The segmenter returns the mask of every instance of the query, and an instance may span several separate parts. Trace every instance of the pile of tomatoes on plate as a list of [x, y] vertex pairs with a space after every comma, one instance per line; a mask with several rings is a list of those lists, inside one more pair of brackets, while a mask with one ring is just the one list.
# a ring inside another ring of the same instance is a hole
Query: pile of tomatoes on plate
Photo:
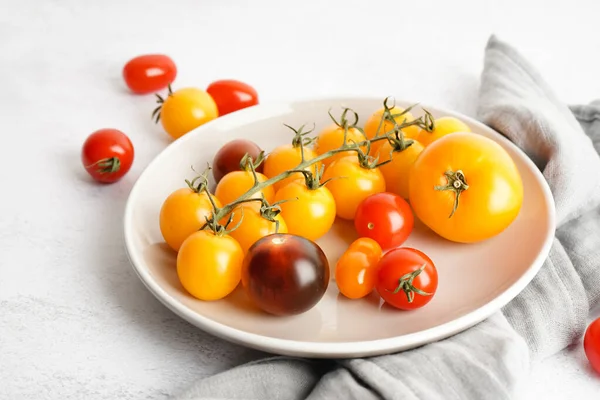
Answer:
[[[315, 306], [325, 294], [331, 279], [329, 261], [316, 241], [330, 231], [336, 219], [352, 221], [359, 238], [349, 245], [333, 268], [338, 291], [350, 299], [360, 299], [376, 291], [384, 301], [399, 309], [408, 310], [422, 307], [432, 300], [438, 288], [438, 274], [434, 262], [421, 250], [402, 246], [413, 230], [415, 217], [445, 239], [466, 243], [486, 240], [507, 228], [519, 213], [523, 198], [522, 179], [509, 154], [496, 142], [472, 132], [466, 124], [454, 117], [435, 118], [425, 110], [422, 116], [413, 116], [413, 108], [404, 109], [396, 106], [386, 97], [380, 109], [373, 112], [361, 126], [359, 114], [345, 107], [336, 117], [330, 113], [331, 123], [318, 132], [306, 126], [289, 127], [290, 141], [265, 152], [259, 144], [246, 139], [234, 139], [218, 149], [209, 168], [165, 199], [160, 210], [160, 229], [166, 243], [177, 252], [177, 274], [184, 289], [197, 299], [211, 301], [225, 298], [241, 284], [251, 301], [266, 312], [277, 315], [291, 315], [304, 312]], [[208, 187], [211, 172], [216, 184], [213, 192]]]

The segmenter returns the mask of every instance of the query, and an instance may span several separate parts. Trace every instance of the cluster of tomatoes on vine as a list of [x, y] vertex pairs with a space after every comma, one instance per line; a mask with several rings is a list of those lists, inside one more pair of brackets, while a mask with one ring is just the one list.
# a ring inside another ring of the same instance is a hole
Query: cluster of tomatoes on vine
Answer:
[[[156, 94], [158, 106], [152, 114], [156, 124], [160, 122], [163, 128], [172, 138], [176, 139], [209, 121], [232, 112], [258, 104], [258, 94], [252, 86], [237, 80], [220, 80], [210, 83], [205, 90], [194, 87], [185, 87], [173, 92], [171, 85], [177, 76], [177, 66], [170, 57], [160, 54], [149, 54], [136, 57], [127, 62], [122, 71], [123, 80], [131, 92], [139, 95]], [[81, 159], [85, 169], [94, 180], [103, 183], [113, 183], [121, 179], [130, 169], [133, 163], [135, 151], [131, 140], [123, 131], [113, 128], [102, 128], [89, 135], [82, 146]], [[166, 96], [155, 93], [166, 88], [168, 92]]]
[[[411, 108], [401, 109], [385, 98], [382, 108], [370, 115], [363, 127], [359, 126], [359, 114], [345, 107], [337, 119], [329, 112], [332, 122], [311, 138], [312, 128], [285, 126], [294, 134], [290, 143], [276, 147], [266, 155], [259, 145], [246, 139], [232, 140], [217, 151], [213, 161], [214, 193], [208, 189], [208, 170], [166, 198], [160, 211], [160, 227], [164, 240], [177, 252], [177, 273], [182, 286], [194, 297], [207, 301], [222, 299], [234, 291], [240, 283], [251, 300], [265, 311], [279, 315], [300, 314], [316, 305], [325, 293], [330, 281], [329, 263], [317, 241], [331, 229], [336, 219], [352, 221], [359, 238], [349, 245], [335, 265], [335, 280], [340, 293], [351, 299], [363, 298], [375, 290], [388, 304], [403, 310], [419, 308], [430, 302], [437, 290], [438, 274], [433, 261], [421, 250], [401, 246], [413, 231], [415, 215], [434, 231], [449, 240], [463, 242], [485, 240], [506, 228], [517, 215], [522, 201], [521, 179], [509, 155], [491, 139], [472, 133], [466, 124], [454, 117], [433, 118], [426, 110], [423, 116], [414, 117]], [[495, 183], [504, 190], [511, 188], [511, 198], [494, 207], [504, 207], [500, 219], [495, 209], [486, 211], [477, 206], [478, 201], [487, 204], [494, 192], [489, 183]], [[480, 185], [472, 190], [467, 183], [467, 177], [477, 178], [486, 174], [487, 190]], [[490, 224], [475, 231], [469, 228], [473, 220], [486, 217]], [[452, 154], [462, 146], [469, 150], [461, 154]]]

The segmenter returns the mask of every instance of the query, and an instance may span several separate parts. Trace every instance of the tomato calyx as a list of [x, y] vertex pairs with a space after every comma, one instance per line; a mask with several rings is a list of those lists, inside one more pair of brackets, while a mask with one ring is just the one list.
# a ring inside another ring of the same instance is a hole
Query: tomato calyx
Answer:
[[316, 190], [324, 186], [329, 182], [334, 179], [341, 178], [339, 177], [333, 177], [321, 183], [322, 178], [325, 170], [325, 165], [322, 164], [319, 169], [315, 169], [315, 173], [307, 170], [289, 170], [289, 172], [295, 173], [299, 173], [303, 174], [305, 181], [305, 186], [310, 190]]
[[[295, 149], [300, 147], [303, 151], [303, 147], [311, 145], [316, 139], [316, 137], [305, 137], [314, 131], [315, 127], [313, 123], [313, 127], [307, 131], [303, 131], [306, 125], [306, 124], [301, 125], [298, 129], [296, 129], [289, 125], [285, 124], [283, 125], [290, 129], [294, 132], [294, 137], [292, 141], [292, 145]], [[304, 161], [304, 154], [302, 150], [302, 161]]]
[[[159, 104], [153, 111], [152, 114], [152, 118], [156, 124], [160, 121], [161, 114], [161, 110], [165, 100], [160, 94], [156, 93], [155, 95], [157, 98], [156, 102]], [[173, 94], [171, 84], [169, 84], [168, 87], [168, 92], [167, 97], [174, 95]]]
[[[191, 190], [198, 194], [203, 191], [207, 191], [208, 183], [208, 177], [209, 171], [212, 169], [209, 165], [206, 170], [201, 174], [200, 174], [190, 181], [186, 179], [185, 182]], [[199, 181], [198, 185], [196, 183]]]
[[118, 172], [120, 170], [121, 164], [120, 159], [114, 156], [113, 157], [101, 159], [91, 164], [86, 166], [86, 168], [98, 167], [97, 172], [101, 174], [110, 174]]
[[358, 160], [360, 166], [365, 169], [373, 169], [385, 164], [392, 160], [387, 160], [381, 163], [378, 163], [379, 155], [375, 157], [369, 155], [370, 150], [371, 146], [371, 141], [366, 141], [366, 151], [364, 151], [359, 147], [356, 148]]
[[469, 185], [467, 184], [465, 174], [460, 170], [455, 171], [448, 170], [444, 174], [447, 179], [447, 185], [437, 185], [433, 188], [437, 191], [441, 191], [448, 190], [455, 192], [455, 198], [452, 211], [448, 218], [452, 217], [458, 208], [459, 204], [459, 198], [462, 192], [468, 189]]
[[386, 290], [395, 294], [399, 293], [401, 289], [406, 294], [408, 303], [412, 303], [414, 299], [416, 293], [420, 295], [426, 296], [430, 296], [433, 294], [424, 291], [414, 286], [413, 283], [414, 279], [425, 269], [426, 265], [427, 264], [423, 264], [420, 268], [412, 272], [406, 274], [401, 277], [398, 281], [398, 285], [394, 291], [386, 289]]
[[241, 158], [240, 163], [240, 169], [244, 171], [248, 171], [253, 172], [256, 184], [257, 180], [256, 175], [256, 170], [265, 159], [265, 153], [261, 150], [256, 159], [253, 159], [251, 155], [247, 153]]

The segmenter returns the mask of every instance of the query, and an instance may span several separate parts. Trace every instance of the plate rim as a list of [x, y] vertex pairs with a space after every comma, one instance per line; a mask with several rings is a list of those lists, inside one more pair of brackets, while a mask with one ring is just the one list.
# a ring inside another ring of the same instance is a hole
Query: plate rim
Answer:
[[[140, 183], [149, 169], [172, 151], [193, 138], [223, 122], [227, 123], [254, 114], [259, 115], [262, 110], [275, 107], [287, 107], [292, 109], [299, 104], [318, 102], [328, 102], [335, 104], [364, 101], [381, 102], [381, 98], [373, 96], [305, 97], [295, 101], [282, 101], [259, 104], [218, 118], [207, 123], [174, 140], [151, 160], [141, 172], [133, 185], [126, 202], [123, 223], [125, 248], [130, 264], [146, 288], [167, 308], [186, 321], [210, 334], [230, 342], [258, 350], [282, 355], [318, 358], [340, 358], [361, 357], [394, 353], [446, 338], [466, 330], [492, 316], [524, 290], [540, 270], [550, 251], [556, 231], [556, 212], [554, 198], [548, 183], [539, 169], [523, 150], [499, 132], [474, 118], [456, 111], [419, 102], [419, 107], [435, 110], [449, 116], [454, 116], [482, 129], [491, 131], [497, 140], [508, 146], [519, 155], [532, 172], [541, 189], [548, 206], [549, 227], [543, 246], [530, 266], [514, 283], [485, 304], [478, 308], [448, 322], [423, 330], [404, 335], [381, 339], [364, 341], [326, 342], [311, 342], [269, 337], [231, 327], [196, 313], [165, 291], [150, 274], [149, 269], [142, 266], [146, 263], [133, 251], [132, 234], [133, 206], [137, 199]], [[395, 104], [415, 104], [404, 99], [397, 99]]]

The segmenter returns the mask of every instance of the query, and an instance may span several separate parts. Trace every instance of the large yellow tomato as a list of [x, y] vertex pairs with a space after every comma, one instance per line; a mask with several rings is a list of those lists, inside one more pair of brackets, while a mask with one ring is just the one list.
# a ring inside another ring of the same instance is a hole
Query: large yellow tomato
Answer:
[[409, 184], [410, 170], [417, 158], [424, 148], [418, 141], [414, 141], [407, 147], [400, 151], [395, 150], [390, 142], [386, 141], [379, 149], [380, 162], [390, 160], [390, 152], [392, 152], [392, 161], [386, 164], [381, 165], [379, 168], [384, 177], [386, 184], [386, 190], [399, 195], [406, 199], [409, 197]]
[[[201, 228], [206, 222], [206, 217], [212, 216], [213, 208], [207, 194], [204, 191], [199, 193], [190, 188], [181, 188], [170, 194], [164, 201], [160, 211], [159, 220], [161, 233], [166, 242], [173, 250], [178, 251], [184, 240], [190, 235]], [[220, 201], [216, 197], [211, 196], [216, 206], [221, 207]]]
[[[336, 124], [332, 124], [321, 131], [316, 139], [315, 148], [316, 155], [321, 155], [327, 152], [341, 147], [344, 143], [344, 129]], [[349, 127], [346, 136], [346, 144], [363, 142], [367, 139], [359, 130], [353, 127]], [[345, 151], [336, 154], [323, 160], [323, 164], [326, 168], [334, 161], [346, 156], [355, 154], [355, 151]]]
[[241, 279], [241, 271], [244, 254], [242, 249], [237, 241], [228, 235], [216, 236], [212, 231], [202, 230], [189, 236], [183, 243], [177, 257], [177, 273], [182, 286], [193, 296], [198, 299], [208, 301], [224, 298], [236, 288]]
[[427, 146], [436, 140], [451, 133], [462, 132], [471, 132], [470, 128], [462, 121], [454, 117], [447, 116], [435, 119], [434, 123], [435, 127], [433, 131], [429, 132], [425, 130], [421, 130], [417, 138], [418, 141], [425, 146]]
[[237, 225], [241, 219], [240, 225], [234, 230], [230, 232], [230, 236], [237, 240], [243, 250], [245, 255], [248, 250], [255, 242], [263, 237], [273, 233], [287, 233], [288, 229], [285, 221], [281, 214], [278, 215], [274, 218], [278, 223], [270, 221], [260, 215], [260, 204], [254, 203], [246, 203], [235, 208], [232, 221], [228, 228], [231, 229]]
[[216, 104], [210, 95], [205, 91], [195, 88], [183, 88], [169, 94], [164, 100], [160, 108], [160, 120], [165, 131], [171, 136], [176, 139], [205, 123], [210, 121], [218, 117], [218, 110]]
[[[367, 138], [371, 139], [377, 136], [382, 136], [394, 129], [394, 126], [392, 122], [387, 120], [382, 121], [382, 117], [386, 107], [382, 107], [371, 115], [365, 124], [364, 129]], [[415, 125], [411, 125], [402, 129], [405, 138], [415, 138], [419, 135], [420, 128]], [[413, 121], [416, 118], [409, 112], [404, 113], [406, 114], [394, 117], [394, 121], [399, 125], [405, 122]], [[381, 140], [371, 143], [371, 154], [376, 154], [377, 150], [387, 141]], [[393, 116], [402, 113], [405, 109], [395, 106], [389, 110]]]
[[[302, 149], [299, 147], [295, 147], [291, 144], [278, 146], [268, 155], [264, 163], [264, 168], [263, 172], [269, 179], [286, 171], [294, 169], [302, 162]], [[281, 181], [277, 182], [273, 185], [275, 191], [296, 179], [303, 176], [302, 173], [294, 173], [289, 177]], [[314, 159], [317, 155], [315, 151], [307, 147], [304, 147], [304, 160], [306, 161]], [[319, 166], [319, 163], [315, 163], [310, 167], [304, 168], [308, 171], [315, 172]]]
[[451, 241], [467, 243], [480, 241], [493, 237], [507, 228], [519, 214], [523, 200], [523, 186], [520, 174], [510, 155], [497, 143], [483, 136], [473, 133], [455, 133], [442, 137], [424, 149], [415, 162], [411, 171], [409, 183], [409, 199], [415, 215], [426, 225], [439, 235]]
[[[228, 173], [220, 180], [215, 189], [215, 194], [220, 200], [223, 205], [231, 203], [238, 199], [242, 195], [248, 191], [254, 184], [254, 178], [252, 172], [244, 170], [242, 171], [233, 171]], [[266, 186], [266, 187], [258, 191], [248, 198], [260, 198], [264, 195], [265, 200], [270, 203], [272, 203], [274, 196], [274, 190], [273, 186]], [[262, 173], [256, 172], [257, 180], [260, 183], [269, 179]]]
[[373, 169], [362, 167], [358, 160], [356, 154], [344, 157], [332, 163], [325, 171], [323, 178], [324, 181], [333, 179], [326, 185], [335, 199], [336, 207], [336, 213], [340, 218], [349, 220], [353, 219], [359, 204], [367, 197], [376, 193], [384, 192], [386, 189], [384, 177], [378, 168]]
[[298, 179], [284, 186], [276, 192], [275, 201], [291, 200], [280, 204], [281, 214], [285, 220], [288, 228], [289, 233], [298, 235], [314, 241], [321, 237], [328, 232], [334, 222], [336, 214], [336, 206], [334, 198], [329, 189], [324, 186], [314, 189], [310, 189], [307, 187], [304, 179]]

